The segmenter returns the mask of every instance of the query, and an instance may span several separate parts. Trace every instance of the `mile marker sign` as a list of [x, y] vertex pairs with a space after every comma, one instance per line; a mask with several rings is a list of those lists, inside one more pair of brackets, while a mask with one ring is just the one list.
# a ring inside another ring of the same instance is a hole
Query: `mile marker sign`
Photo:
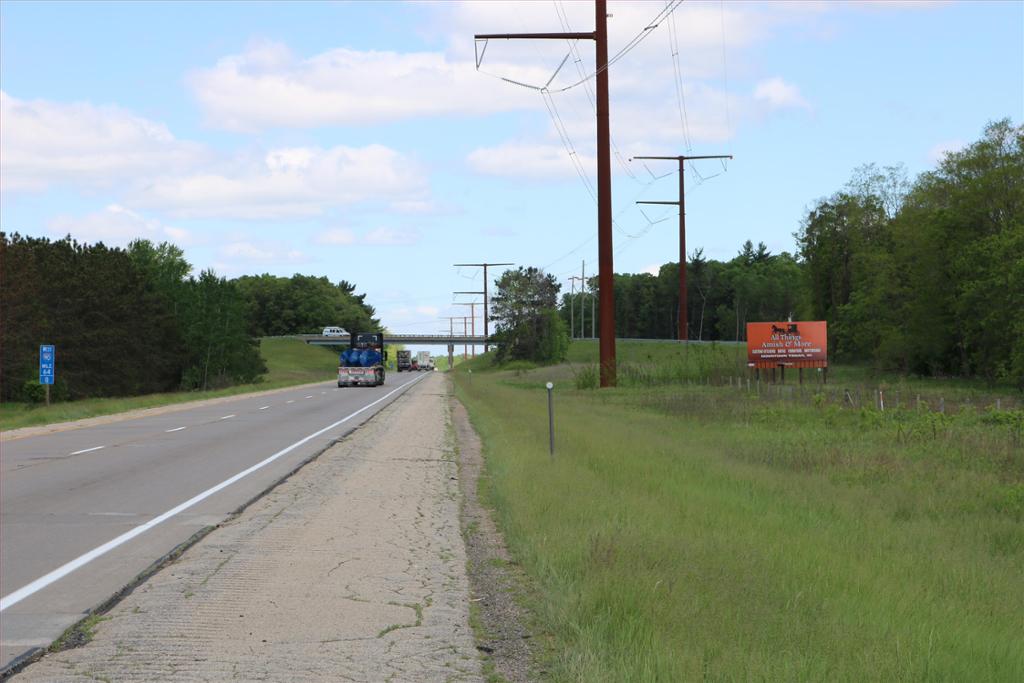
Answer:
[[39, 383], [45, 385], [50, 385], [54, 384], [55, 376], [55, 345], [40, 345], [39, 368]]

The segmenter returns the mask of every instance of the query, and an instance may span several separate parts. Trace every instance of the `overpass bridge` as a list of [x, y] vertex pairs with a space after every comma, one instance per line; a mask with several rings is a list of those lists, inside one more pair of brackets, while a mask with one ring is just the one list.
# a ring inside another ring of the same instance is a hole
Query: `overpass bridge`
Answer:
[[[384, 344], [421, 345], [431, 345], [435, 346], [465, 344], [476, 345], [484, 345], [487, 340], [483, 335], [449, 334], [430, 335], [410, 334], [395, 334], [385, 333]], [[309, 345], [342, 346], [349, 344], [348, 336], [297, 335]], [[494, 339], [489, 342], [494, 345]]]
[[[446, 346], [448, 351], [449, 367], [454, 364], [455, 345], [483, 345], [486, 349], [487, 338], [482, 335], [450, 334], [439, 334], [435, 335], [423, 334], [398, 334], [384, 333], [384, 345], [396, 344], [410, 346], [418, 345], [441, 346]], [[309, 345], [332, 346], [347, 346], [349, 342], [349, 336], [297, 335]], [[491, 344], [495, 343], [492, 339]]]

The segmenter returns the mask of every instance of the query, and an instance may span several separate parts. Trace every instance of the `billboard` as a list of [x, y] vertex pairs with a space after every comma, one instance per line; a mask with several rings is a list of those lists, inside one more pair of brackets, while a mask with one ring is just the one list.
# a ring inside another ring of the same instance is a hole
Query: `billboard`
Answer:
[[802, 368], [827, 367], [827, 325], [825, 321], [801, 321], [797, 322], [763, 322], [747, 323], [747, 339], [748, 363], [749, 367], [768, 368], [781, 366]]

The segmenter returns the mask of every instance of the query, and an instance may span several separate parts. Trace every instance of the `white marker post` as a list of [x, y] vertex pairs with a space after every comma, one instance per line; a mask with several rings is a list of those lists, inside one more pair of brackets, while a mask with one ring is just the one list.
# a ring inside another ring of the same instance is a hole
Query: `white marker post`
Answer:
[[549, 453], [553, 461], [554, 449], [554, 431], [553, 408], [553, 383], [549, 381], [546, 385], [548, 400], [549, 432]]

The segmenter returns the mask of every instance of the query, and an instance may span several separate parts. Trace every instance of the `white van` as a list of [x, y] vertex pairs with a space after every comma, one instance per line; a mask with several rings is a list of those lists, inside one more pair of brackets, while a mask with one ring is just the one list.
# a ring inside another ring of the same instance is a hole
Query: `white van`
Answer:
[[342, 337], [350, 335], [347, 331], [340, 327], [325, 327], [322, 332], [322, 336], [329, 337]]

